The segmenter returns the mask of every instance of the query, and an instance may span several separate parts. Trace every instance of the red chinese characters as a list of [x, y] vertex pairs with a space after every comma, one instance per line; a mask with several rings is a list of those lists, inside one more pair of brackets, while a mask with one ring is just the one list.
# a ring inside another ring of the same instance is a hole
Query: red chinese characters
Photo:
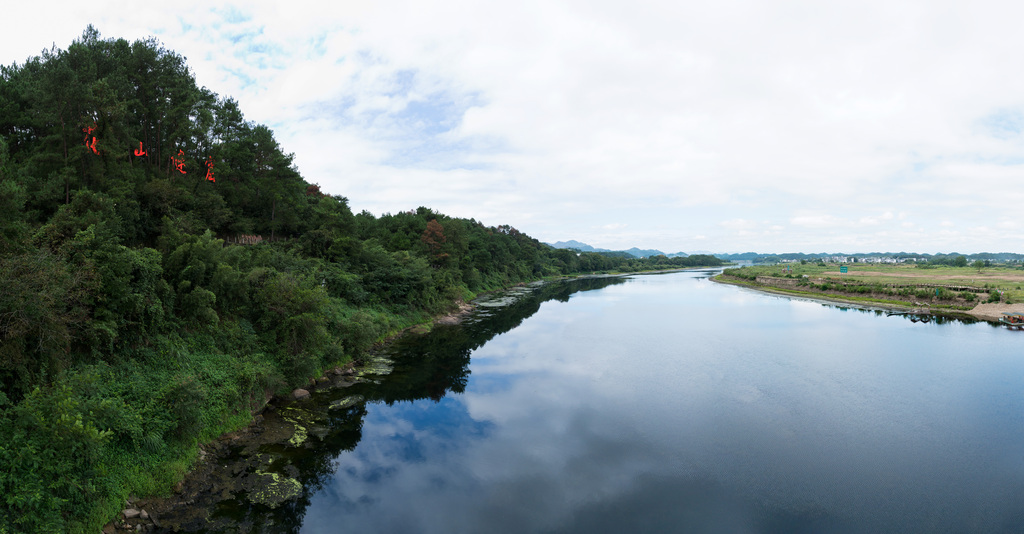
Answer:
[[[170, 164], [182, 174], [187, 174], [185, 167], [185, 155], [183, 150], [179, 149], [176, 155], [170, 155]], [[207, 156], [205, 163], [207, 170], [205, 177], [205, 181], [216, 182], [214, 170], [215, 159], [211, 156]], [[147, 152], [142, 141], [139, 141], [138, 148], [133, 150], [134, 156], [146, 156]], [[95, 126], [91, 128], [82, 128], [87, 133], [86, 146], [95, 147], [95, 137], [92, 138], [92, 145], [89, 144], [89, 136], [95, 130]], [[98, 153], [94, 147], [94, 152]]]
[[183, 155], [184, 155], [183, 151], [179, 149], [177, 157], [171, 155], [171, 160], [173, 165], [179, 172], [183, 174], [187, 174], [184, 167], [185, 166], [184, 161]]
[[206, 178], [207, 181], [216, 182], [214, 175], [214, 161], [211, 155], [206, 161], [206, 165], [207, 169]]
[[99, 151], [96, 147], [97, 142], [97, 138], [93, 134], [96, 128], [95, 123], [93, 126], [84, 128], [81, 130], [86, 133], [84, 140], [85, 146], [91, 149], [94, 154], [99, 155]]

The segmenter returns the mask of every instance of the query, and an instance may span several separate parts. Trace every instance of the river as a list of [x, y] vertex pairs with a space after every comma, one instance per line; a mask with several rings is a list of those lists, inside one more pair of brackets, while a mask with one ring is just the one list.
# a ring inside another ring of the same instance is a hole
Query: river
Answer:
[[[522, 288], [487, 300], [460, 326], [437, 326], [428, 334], [406, 336], [390, 347], [394, 371], [355, 386], [317, 394], [303, 405], [305, 439], [260, 448], [269, 470], [293, 477], [303, 485], [299, 495], [273, 508], [235, 496], [216, 505], [210, 517], [251, 532], [486, 533], [703, 532], [1024, 532], [1024, 334], [983, 322], [931, 321], [761, 293], [709, 281], [710, 271], [687, 272], [563, 282]], [[328, 408], [356, 395], [366, 400], [345, 409]]]

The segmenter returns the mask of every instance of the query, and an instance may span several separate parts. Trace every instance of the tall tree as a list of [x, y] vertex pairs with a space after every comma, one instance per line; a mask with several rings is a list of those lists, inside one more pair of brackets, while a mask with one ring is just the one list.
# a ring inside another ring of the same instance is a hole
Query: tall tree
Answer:
[[431, 259], [431, 265], [436, 268], [442, 266], [447, 260], [449, 255], [443, 251], [446, 240], [443, 227], [435, 218], [428, 222], [428, 224], [421, 237], [421, 242], [426, 245]]

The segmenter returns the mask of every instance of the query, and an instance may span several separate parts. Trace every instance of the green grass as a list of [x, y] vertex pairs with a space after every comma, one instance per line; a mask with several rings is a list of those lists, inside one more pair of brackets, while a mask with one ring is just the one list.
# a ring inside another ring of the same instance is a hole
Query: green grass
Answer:
[[[908, 286], [929, 284], [957, 286], [961, 285], [975, 287], [986, 293], [992, 289], [1003, 292], [1003, 302], [1024, 302], [1024, 279], [1006, 280], [993, 277], [1000, 276], [1012, 276], [1024, 278], [1024, 273], [1020, 269], [1001, 266], [984, 267], [981, 271], [973, 267], [953, 267], [943, 266], [922, 268], [914, 265], [868, 264], [846, 264], [849, 271], [845, 274], [839, 274], [839, 264], [827, 264], [823, 266], [811, 263], [806, 264], [792, 263], [769, 266], [751, 266], [725, 270], [726, 274], [748, 278], [759, 276], [768, 276], [801, 279], [805, 276], [809, 279], [823, 278], [830, 281], [857, 282], [867, 286], [889, 285]], [[987, 295], [983, 297], [979, 296], [980, 301], [987, 299]]]

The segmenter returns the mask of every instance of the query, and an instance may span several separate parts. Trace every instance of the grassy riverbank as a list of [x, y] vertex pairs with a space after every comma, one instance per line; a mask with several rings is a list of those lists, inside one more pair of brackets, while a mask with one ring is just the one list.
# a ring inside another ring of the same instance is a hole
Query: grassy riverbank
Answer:
[[726, 270], [714, 280], [790, 295], [827, 299], [858, 304], [945, 314], [965, 314], [988, 320], [995, 320], [1005, 311], [1024, 311], [1024, 271], [1018, 268], [1000, 267], [942, 267], [903, 265], [856, 264], [847, 266], [844, 274], [837, 264], [790, 263], [770, 266], [751, 266]]
[[127, 496], [168, 492], [196, 457], [198, 444], [246, 425], [270, 396], [310, 382], [323, 370], [358, 358], [380, 340], [448, 311], [475, 294], [546, 277], [598, 272], [667, 269], [722, 263], [713, 257], [645, 258], [554, 249], [509, 225], [488, 226], [477, 220], [451, 217], [422, 206], [393, 214], [352, 213], [346, 197], [306, 181], [269, 127], [246, 120], [236, 101], [199, 86], [183, 58], [152, 40], [102, 39], [91, 26], [69, 46], [3, 69], [0, 86], [0, 260], [0, 532], [94, 532], [119, 512]]

